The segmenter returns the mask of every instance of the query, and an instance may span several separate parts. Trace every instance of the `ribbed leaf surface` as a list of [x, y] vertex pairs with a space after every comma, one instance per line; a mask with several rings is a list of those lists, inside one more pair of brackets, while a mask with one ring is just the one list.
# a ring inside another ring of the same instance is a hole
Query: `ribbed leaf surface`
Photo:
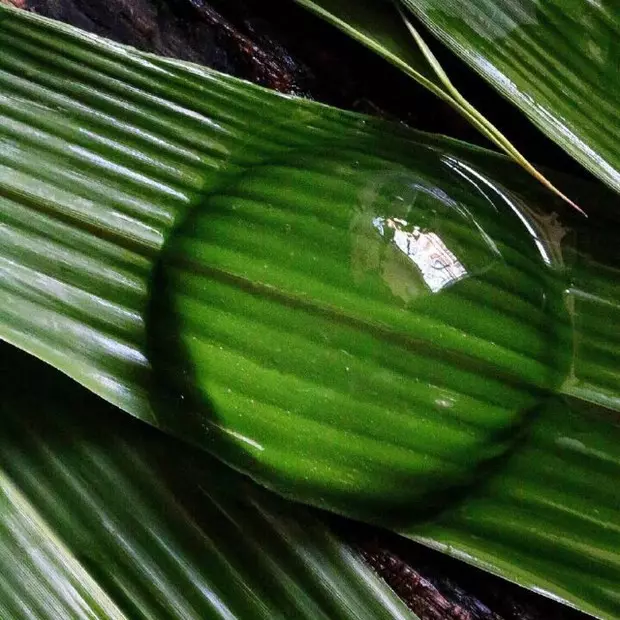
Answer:
[[[472, 169], [454, 153], [387, 133], [393, 128], [322, 107], [288, 100], [191, 67], [138, 55], [113, 44], [99, 43], [34, 18], [17, 15], [2, 21], [0, 35], [10, 52], [3, 55], [5, 172], [3, 184], [3, 337], [47, 360], [123, 409], [206, 448], [263, 482], [293, 497], [355, 516], [386, 519], [393, 511], [428, 510], [446, 493], [475, 479], [485, 462], [505, 449], [527, 410], [563, 379], [562, 314], [545, 243], [536, 239], [518, 199], [506, 199], [501, 187]], [[157, 252], [171, 230], [170, 263], [189, 269], [180, 284], [151, 281]], [[184, 213], [187, 221], [180, 231], [174, 224]], [[152, 325], [146, 325], [149, 295]]]
[[[0, 58], [0, 104], [2, 113], [0, 161], [2, 236], [2, 309], [4, 337], [58, 366], [107, 399], [141, 417], [152, 419], [146, 394], [149, 369], [144, 353], [144, 312], [153, 259], [176, 220], [207, 191], [226, 180], [227, 174], [271, 151], [327, 138], [337, 119], [346, 134], [347, 116], [314, 106], [297, 106], [218, 75], [193, 75], [193, 69], [135, 55], [116, 45], [98, 42], [73, 30], [0, 7], [0, 34], [3, 52]], [[252, 130], [252, 113], [258, 113], [261, 123]]]
[[[429, 509], [441, 493], [471, 480], [479, 465], [501, 452], [523, 415], [562, 374], [561, 313], [553, 314], [554, 285], [539, 278], [546, 268], [527, 235], [515, 225], [504, 235], [494, 223], [495, 212], [487, 209], [489, 196], [479, 197], [439, 158], [414, 159], [400, 152], [398, 164], [381, 154], [382, 142], [374, 141], [370, 147], [289, 153], [285, 159], [258, 166], [206, 200], [170, 239], [153, 297], [150, 333], [158, 385], [172, 387], [159, 398], [158, 422], [209, 448], [279, 492], [359, 517], [386, 519], [391, 510]], [[471, 210], [469, 217], [459, 210], [461, 203]]]
[[[46, 21], [0, 8], [0, 270], [0, 336], [48, 361], [126, 411], [211, 450], [244, 471], [294, 497], [356, 516], [388, 519], [396, 506], [413, 519], [446, 499], [438, 496], [485, 473], [487, 461], [510, 444], [526, 410], [565, 378], [566, 332], [556, 278], [564, 247], [549, 220], [548, 195], [499, 158], [485, 152], [314, 104], [285, 98], [193, 66], [147, 56]], [[493, 569], [523, 582], [523, 574], [505, 568], [517, 561], [509, 551]], [[561, 537], [575, 541], [580, 531], [562, 520]], [[571, 582], [558, 580], [549, 590], [563, 595]], [[549, 553], [549, 560], [561, 574], [564, 557]], [[598, 362], [611, 369], [619, 349], [613, 344], [611, 357]], [[546, 584], [545, 572], [535, 565], [529, 571]], [[581, 289], [587, 289], [587, 270], [578, 273]], [[499, 530], [493, 544], [503, 545]], [[597, 583], [596, 570], [586, 577]]]
[[620, 116], [618, 105], [620, 82], [618, 59], [620, 52], [620, 14], [616, 0], [417, 0], [401, 1], [438, 36], [507, 98], [519, 107], [538, 127], [587, 168], [616, 190], [620, 190]]
[[[0, 359], [4, 379], [0, 400], [3, 432], [0, 441], [0, 615], [8, 620], [36, 619], [210, 619], [243, 620], [304, 618], [309, 620], [410, 619], [415, 618], [349, 547], [340, 542], [317, 517], [252, 485], [221, 464], [131, 420], [50, 369], [3, 344]], [[36, 381], [36, 393], [29, 388]]]
[[[620, 427], [616, 413], [577, 402], [555, 400], [539, 412], [530, 437], [514, 453], [488, 482], [469, 496], [462, 506], [425, 527], [407, 531], [411, 535], [436, 548], [534, 589], [565, 601], [599, 617], [613, 619], [620, 615], [620, 493], [616, 482], [620, 476]], [[575, 534], [566, 537], [567, 530]]]

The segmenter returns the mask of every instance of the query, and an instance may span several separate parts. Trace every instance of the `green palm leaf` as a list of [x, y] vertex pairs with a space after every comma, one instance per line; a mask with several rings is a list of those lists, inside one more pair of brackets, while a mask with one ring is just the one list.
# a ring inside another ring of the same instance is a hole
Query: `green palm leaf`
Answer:
[[[5, 381], [0, 399], [3, 431], [0, 441], [0, 614], [7, 619], [158, 619], [162, 618], [245, 619], [277, 618], [414, 620], [414, 616], [349, 547], [340, 542], [317, 517], [258, 488], [214, 460], [129, 419], [51, 369], [2, 344], [1, 369]], [[29, 387], [36, 382], [36, 395]]]
[[[505, 204], [500, 184], [485, 192], [457, 148], [414, 134], [398, 136], [394, 127], [312, 104], [290, 100], [193, 67], [140, 55], [33, 18], [21, 16], [1, 22], [3, 85], [3, 227], [1, 336], [55, 365], [124, 410], [208, 449], [267, 485], [305, 501], [365, 518], [443, 501], [439, 496], [472, 481], [486, 461], [506, 449], [526, 410], [540, 401], [542, 391], [559, 386], [565, 374], [568, 317], [560, 305], [563, 281], [546, 262], [553, 259], [522, 223], [519, 202]], [[158, 253], [172, 230], [165, 255]], [[156, 264], [162, 278], [153, 282]], [[449, 262], [435, 270], [435, 260]]]
[[616, 3], [612, 0], [593, 2], [586, 0], [554, 0], [543, 2], [528, 0], [461, 0], [448, 2], [429, 0], [401, 0], [427, 27], [479, 73], [503, 95], [520, 108], [538, 127], [587, 168], [614, 189], [620, 190], [620, 126], [617, 101], [620, 88], [620, 72], [617, 67], [620, 50], [620, 22]]
[[[415, 521], [473, 483], [490, 479], [495, 458], [513, 450], [532, 408], [566, 383], [572, 350], [571, 316], [563, 301], [563, 291], [571, 282], [599, 307], [617, 307], [603, 271], [596, 289], [588, 289], [590, 267], [580, 258], [579, 271], [562, 265], [564, 247], [550, 222], [549, 195], [502, 158], [465, 145], [307, 102], [286, 98], [194, 66], [145, 55], [38, 18], [0, 9], [0, 143], [0, 336], [56, 366], [125, 411], [203, 447], [285, 495], [362, 518]], [[525, 573], [507, 568], [518, 561], [509, 549], [492, 568], [522, 583], [543, 582], [551, 592], [590, 609], [608, 610], [611, 602], [598, 594], [572, 595], [573, 576], [563, 577], [563, 555], [549, 555], [560, 576], [552, 581], [535, 563]], [[595, 342], [605, 341], [605, 355], [595, 358], [597, 367], [615, 373], [619, 337], [607, 322]], [[600, 579], [593, 568], [589, 577], [600, 593], [615, 569], [614, 559]], [[561, 535], [571, 540], [580, 535], [570, 521], [561, 521]], [[579, 506], [580, 518], [589, 519], [596, 503]], [[609, 522], [602, 520], [593, 536], [603, 540]], [[496, 532], [496, 545], [509, 544]]]

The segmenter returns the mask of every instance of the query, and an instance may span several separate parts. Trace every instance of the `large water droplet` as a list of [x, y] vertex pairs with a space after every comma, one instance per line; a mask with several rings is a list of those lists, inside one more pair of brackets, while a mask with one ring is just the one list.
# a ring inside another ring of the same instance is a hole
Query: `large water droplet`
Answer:
[[166, 399], [160, 423], [178, 431], [281, 494], [354, 516], [374, 519], [415, 506], [417, 511], [443, 504], [454, 491], [473, 481], [493, 458], [505, 451], [525, 415], [562, 376], [560, 297], [549, 253], [522, 205], [472, 169], [451, 158], [428, 151], [398, 155], [398, 162], [356, 146], [325, 152], [297, 152], [246, 171], [198, 208], [172, 239], [166, 253], [150, 329], [156, 367]]

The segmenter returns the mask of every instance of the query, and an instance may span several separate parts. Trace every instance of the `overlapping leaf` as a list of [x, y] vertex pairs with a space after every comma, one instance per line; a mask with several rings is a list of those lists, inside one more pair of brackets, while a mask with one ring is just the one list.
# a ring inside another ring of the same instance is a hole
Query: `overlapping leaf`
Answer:
[[418, 30], [397, 8], [397, 4], [390, 1], [364, 0], [295, 0], [300, 4], [322, 17], [382, 56], [454, 108], [486, 137], [517, 162], [535, 178], [574, 207], [581, 210], [571, 199], [564, 194], [545, 176], [483, 115], [459, 93]]
[[[543, 222], [548, 194], [493, 154], [317, 105], [282, 97], [196, 67], [143, 55], [43, 20], [2, 10], [0, 72], [1, 151], [0, 174], [0, 335], [49, 362], [128, 412], [213, 450], [265, 482], [276, 480], [296, 498], [342, 509], [343, 495], [327, 496], [324, 489], [343, 472], [352, 492], [348, 513], [363, 515], [386, 478], [374, 464], [381, 461], [387, 477], [395, 461], [424, 478], [437, 452], [448, 463], [451, 446], [432, 426], [437, 415], [458, 435], [458, 451], [469, 436], [488, 458], [514, 432], [512, 422], [523, 422], [520, 409], [541, 399], [542, 389], [560, 382], [564, 368], [555, 358], [566, 327], [549, 304], [562, 261], [561, 227]], [[415, 441], [416, 434], [400, 432], [378, 416], [372, 452], [360, 456], [360, 447], [370, 444], [358, 427], [342, 430], [345, 423], [367, 423], [354, 413], [316, 425], [317, 417], [330, 408], [291, 412], [273, 400], [309, 389], [329, 404], [342, 388], [367, 390], [386, 412], [405, 401], [400, 391], [410, 353], [402, 348], [409, 326], [423, 342], [428, 328], [445, 347], [428, 346], [416, 367], [422, 371], [426, 354], [446, 365], [439, 387], [432, 380], [421, 387], [425, 399], [436, 389], [433, 416], [413, 411], [427, 437], [420, 456], [395, 449], [395, 441]], [[406, 209], [441, 210], [428, 232], [441, 233], [456, 252], [451, 273], [464, 276], [461, 257], [483, 286], [445, 288], [445, 279], [424, 279], [426, 267], [401, 256], [395, 231], [413, 243], [417, 231], [402, 227], [402, 211], [371, 211], [386, 197], [407, 199]], [[593, 591], [587, 596], [570, 595], [571, 575], [563, 572], [563, 557], [550, 556], [560, 576], [551, 584], [535, 563], [525, 573], [508, 569], [515, 561], [508, 549], [494, 569], [521, 582], [537, 578], [556, 594], [593, 609], [609, 609], [609, 600], [599, 595], [615, 565], [600, 580], [592, 569]], [[178, 378], [178, 344], [198, 369], [203, 402], [215, 394], [217, 419], [208, 410], [183, 406], [189, 390], [180, 390], [177, 408], [162, 410], [158, 388]], [[147, 316], [154, 264], [172, 230], [165, 267], [173, 313]], [[314, 338], [324, 322], [326, 331], [362, 348], [345, 364], [346, 349]], [[288, 303], [312, 309], [312, 320], [278, 322]], [[438, 286], [455, 291], [437, 318], [429, 290]], [[619, 349], [611, 338], [610, 355], [599, 360], [601, 368], [612, 368]], [[467, 380], [457, 379], [464, 362], [484, 371], [485, 381], [466, 368]], [[344, 380], [349, 370], [374, 379], [365, 385]], [[319, 375], [303, 382], [303, 365], [311, 358]], [[329, 444], [339, 432], [338, 446], [349, 451], [319, 450], [321, 437]], [[272, 422], [258, 442], [253, 433], [268, 413]], [[347, 191], [370, 208], [353, 212]], [[611, 299], [601, 286], [596, 289], [597, 308]], [[571, 539], [579, 534], [564, 520], [561, 535]], [[374, 363], [380, 371], [363, 374], [360, 363]], [[327, 484], [318, 492], [306, 483], [311, 477]], [[492, 380], [493, 360], [499, 360], [500, 382]], [[267, 349], [279, 338], [296, 346]], [[216, 357], [219, 375], [203, 372]], [[364, 290], [374, 302], [390, 299], [390, 304], [364, 304]], [[365, 189], [359, 186], [360, 172], [369, 174]], [[458, 414], [450, 412], [454, 397], [459, 401]], [[583, 519], [596, 507], [580, 507]], [[490, 297], [497, 301], [492, 309], [483, 306]], [[496, 533], [496, 544], [512, 545]], [[363, 354], [380, 351], [380, 361]], [[536, 305], [542, 292], [548, 305]], [[586, 268], [579, 281], [587, 288]], [[471, 465], [467, 451], [458, 456]], [[176, 227], [186, 217], [182, 235]]]
[[214, 460], [137, 423], [41, 363], [3, 344], [0, 348], [0, 367], [4, 380], [0, 394], [0, 408], [3, 432], [0, 441], [0, 615], [8, 620], [35, 618], [43, 620], [200, 618], [205, 619], [365, 619], [415, 620], [410, 612], [349, 547], [339, 541], [317, 517], [258, 488]]
[[438, 36], [503, 95], [519, 107], [538, 127], [576, 159], [611, 187], [620, 191], [620, 112], [618, 107], [620, 42], [620, 11], [615, 0], [484, 0], [401, 0], [404, 4]]

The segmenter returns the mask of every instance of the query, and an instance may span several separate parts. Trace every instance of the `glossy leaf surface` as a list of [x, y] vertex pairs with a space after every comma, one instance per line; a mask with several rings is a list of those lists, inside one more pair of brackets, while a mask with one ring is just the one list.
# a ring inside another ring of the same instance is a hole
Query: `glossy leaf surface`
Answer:
[[497, 470], [496, 474], [477, 490], [470, 494], [461, 506], [425, 526], [408, 530], [407, 534], [449, 554], [518, 582], [536, 591], [550, 594], [596, 616], [612, 620], [620, 615], [620, 493], [617, 482], [620, 476], [620, 424], [616, 413], [577, 401], [558, 400], [551, 402], [538, 413], [529, 436]]
[[[417, 134], [401, 127], [283, 97], [194, 66], [141, 54], [29, 15], [0, 10], [0, 336], [51, 363], [128, 412], [212, 450], [263, 481], [306, 501], [368, 517], [393, 463], [421, 481], [433, 474], [445, 491], [504, 448], [524, 410], [537, 403], [543, 389], [564, 380], [562, 311], [553, 303], [554, 280], [541, 265], [562, 265], [562, 228], [552, 224], [548, 194], [504, 159], [455, 142]], [[325, 406], [310, 412], [315, 423], [327, 415], [328, 425], [309, 423], [299, 408], [294, 416], [299, 432], [289, 428], [286, 409], [272, 417], [262, 444], [245, 431], [255, 431], [262, 419], [246, 415], [239, 395], [258, 390], [266, 402], [294, 392], [281, 393], [291, 379], [298, 388], [308, 368], [319, 381], [305, 383]], [[425, 364], [425, 354], [443, 363], [439, 387], [427, 378], [420, 383], [421, 405], [405, 421], [427, 434], [422, 458], [414, 458], [416, 435], [408, 431], [395, 438], [393, 403], [402, 404], [402, 378], [412, 381], [405, 363], [419, 354], [416, 369], [432, 374], [433, 364]], [[442, 281], [427, 277], [430, 272], [402, 247], [417, 248], [421, 233], [437, 236], [469, 276], [435, 290]], [[455, 454], [468, 469], [443, 467], [451, 446], [426, 410], [436, 387], [465, 404], [455, 412], [436, 396], [432, 403], [445, 426], [458, 432]], [[381, 415], [364, 419], [350, 408], [344, 421], [352, 426], [343, 432], [333, 399], [359, 391], [381, 403]], [[162, 409], [161, 389], [174, 388], [179, 369], [203, 364], [195, 395], [178, 392], [177, 408]], [[355, 484], [330, 496], [328, 475], [357, 466]], [[210, 409], [197, 409], [198, 419], [189, 414], [182, 401], [217, 397], [218, 429]], [[365, 441], [359, 425], [370, 419], [383, 440], [360, 455]], [[406, 514], [413, 520], [426, 509], [430, 499], [413, 486], [404, 489], [417, 509]], [[333, 344], [356, 346], [354, 383], [346, 380], [345, 354]], [[364, 385], [364, 365], [379, 365], [364, 349], [371, 341], [384, 366]], [[208, 373], [210, 356], [195, 356], [194, 343], [200, 348], [207, 341], [221, 377]], [[469, 367], [499, 370], [499, 381], [481, 381]], [[312, 310], [312, 320], [294, 322], [291, 302]], [[521, 581], [520, 573], [508, 570], [514, 560], [509, 552], [495, 570]], [[250, 440], [271, 448], [258, 468]], [[153, 286], [153, 272], [157, 262], [168, 283]], [[191, 245], [187, 258], [197, 265], [188, 271], [178, 250]], [[320, 440], [337, 441], [339, 451], [331, 450], [332, 462]], [[562, 535], [569, 540], [579, 535], [565, 521]], [[613, 368], [617, 346], [600, 367]], [[303, 468], [313, 450], [319, 467]], [[197, 334], [191, 317], [205, 313]], [[244, 372], [243, 364], [257, 364], [261, 372]], [[587, 268], [580, 275], [579, 286], [587, 289]], [[169, 240], [166, 261], [159, 261], [161, 248]], [[484, 289], [494, 301], [488, 308], [482, 302]], [[597, 289], [605, 300], [605, 272]], [[407, 442], [406, 459], [394, 441]], [[322, 485], [313, 487], [304, 478], [310, 474]], [[559, 572], [563, 558], [549, 555]], [[411, 327], [415, 343], [401, 338]], [[395, 500], [394, 488], [385, 488], [387, 500]], [[288, 378], [270, 372], [290, 368]], [[280, 346], [280, 358], [265, 345]], [[168, 356], [156, 347], [170, 346]]]
[[317, 517], [260, 489], [216, 461], [130, 419], [49, 368], [4, 344], [0, 348], [0, 366], [4, 380], [0, 396], [3, 433], [0, 442], [0, 614], [7, 619], [144, 619], [177, 618], [269, 620], [277, 618], [414, 620], [414, 616], [347, 545], [342, 544]]
[[618, 109], [620, 40], [620, 13], [616, 0], [492, 0], [401, 0], [428, 28], [467, 62], [503, 95], [520, 108], [538, 127], [587, 168], [616, 190], [620, 190], [620, 113]]
[[[57, 25], [58, 37], [43, 37], [48, 24], [31, 19], [2, 21], [2, 37], [10, 50], [0, 61], [5, 68], [3, 240], [3, 336], [64, 370], [123, 409], [208, 449], [265, 484], [298, 499], [354, 516], [386, 520], [393, 512], [427, 511], [476, 478], [487, 461], [506, 449], [529, 408], [564, 379], [566, 364], [566, 324], [551, 254], [517, 198], [505, 197], [503, 188], [433, 141], [387, 133], [393, 127], [318, 106], [285, 99], [191, 67], [137, 55], [117, 46], [83, 42]], [[156, 255], [169, 231], [173, 269], [188, 268], [189, 279], [152, 283], [153, 267], [159, 259], [166, 278], [168, 261]], [[108, 111], [112, 106], [123, 121], [119, 128]], [[174, 221], [191, 208], [181, 229]], [[102, 85], [95, 91], [88, 85], [100, 75]]]

